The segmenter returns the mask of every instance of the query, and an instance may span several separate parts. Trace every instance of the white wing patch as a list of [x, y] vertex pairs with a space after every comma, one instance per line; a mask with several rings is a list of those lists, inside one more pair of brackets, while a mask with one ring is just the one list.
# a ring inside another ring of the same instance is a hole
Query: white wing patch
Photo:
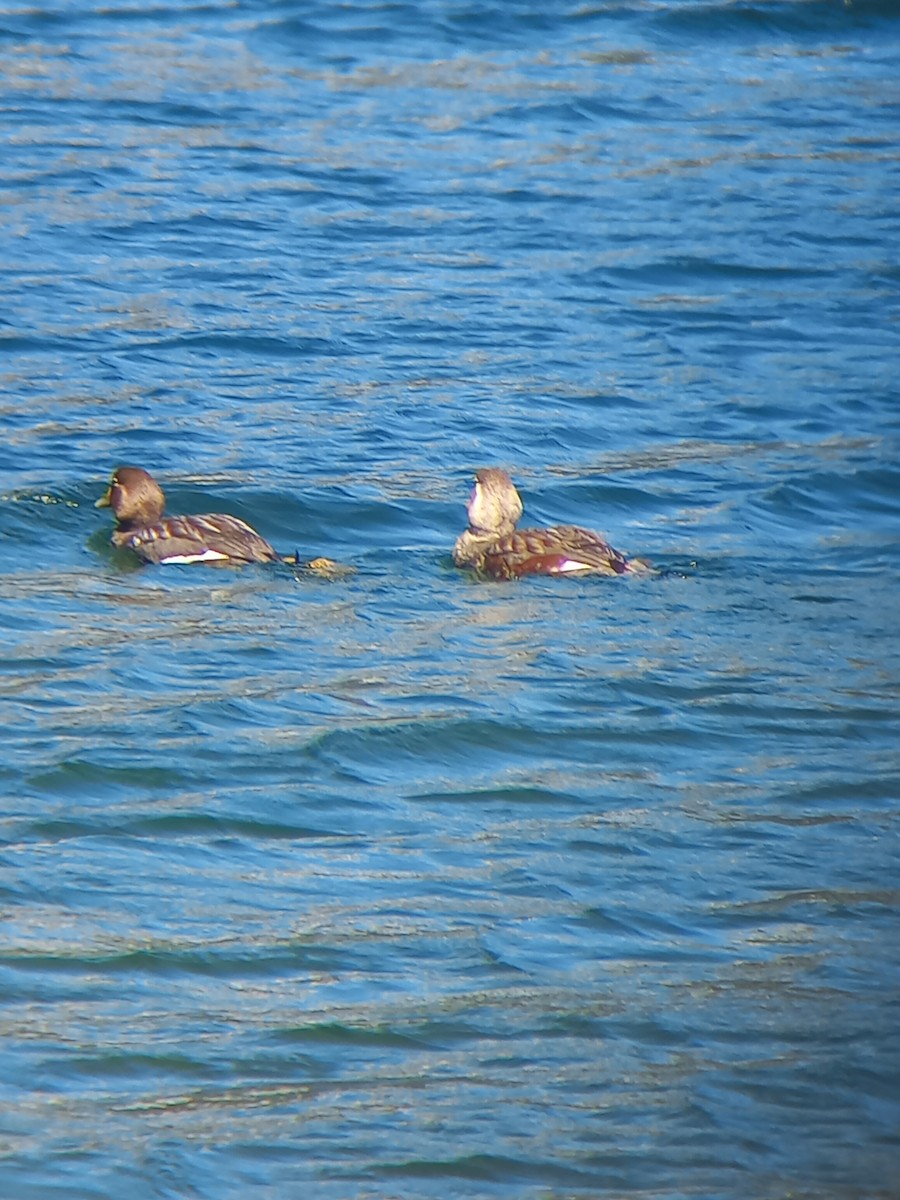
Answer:
[[553, 573], [561, 573], [596, 569], [589, 564], [570, 559], [565, 559], [553, 568]]
[[220, 561], [229, 559], [229, 555], [207, 548], [196, 554], [183, 554], [166, 557], [159, 560], [160, 565], [177, 564], [188, 564], [207, 561]]

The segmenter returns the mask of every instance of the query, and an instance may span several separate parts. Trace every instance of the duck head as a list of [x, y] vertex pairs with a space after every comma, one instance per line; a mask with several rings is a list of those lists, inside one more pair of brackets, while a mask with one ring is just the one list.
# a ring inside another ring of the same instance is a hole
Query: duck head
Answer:
[[124, 466], [116, 468], [107, 491], [95, 504], [96, 508], [111, 507], [119, 525], [123, 527], [154, 524], [163, 518], [165, 503], [163, 491], [148, 472], [138, 467]]
[[512, 532], [523, 513], [523, 506], [517, 490], [507, 472], [499, 468], [482, 468], [476, 472], [475, 483], [467, 507], [470, 531], [477, 536], [503, 536]]

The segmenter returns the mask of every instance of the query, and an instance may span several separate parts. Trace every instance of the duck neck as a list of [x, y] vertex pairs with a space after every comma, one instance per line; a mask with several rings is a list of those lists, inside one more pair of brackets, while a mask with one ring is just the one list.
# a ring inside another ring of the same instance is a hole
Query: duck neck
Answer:
[[124, 534], [130, 534], [155, 523], [152, 519], [140, 516], [117, 517], [117, 532]]
[[497, 527], [489, 529], [482, 528], [469, 524], [465, 534], [480, 544], [490, 544], [513, 533], [516, 527], [515, 522], [511, 520], [504, 520]]
[[454, 559], [457, 565], [478, 565], [486, 552], [495, 542], [507, 532], [511, 532], [513, 527], [508, 530], [489, 531], [474, 529], [470, 526], [458, 538], [454, 547]]

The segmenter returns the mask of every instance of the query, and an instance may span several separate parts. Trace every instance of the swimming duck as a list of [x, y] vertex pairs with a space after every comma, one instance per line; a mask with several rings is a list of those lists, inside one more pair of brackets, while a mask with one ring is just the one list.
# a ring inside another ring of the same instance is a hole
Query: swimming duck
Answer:
[[239, 518], [221, 514], [164, 517], [165, 499], [162, 489], [148, 472], [138, 467], [122, 466], [114, 472], [107, 492], [94, 507], [111, 507], [118, 523], [111, 540], [115, 546], [129, 549], [145, 562], [160, 564], [176, 564], [229, 561], [239, 563], [280, 561], [281, 557], [261, 535]]
[[587, 574], [620, 575], [646, 570], [646, 564], [636, 559], [630, 559], [607, 543], [598, 533], [579, 527], [565, 525], [517, 530], [516, 525], [523, 513], [522, 500], [508, 473], [500, 468], [484, 468], [477, 471], [473, 490], [468, 503], [468, 527], [455, 542], [453, 556], [456, 566], [474, 568], [481, 574], [497, 579], [507, 580], [527, 575]]

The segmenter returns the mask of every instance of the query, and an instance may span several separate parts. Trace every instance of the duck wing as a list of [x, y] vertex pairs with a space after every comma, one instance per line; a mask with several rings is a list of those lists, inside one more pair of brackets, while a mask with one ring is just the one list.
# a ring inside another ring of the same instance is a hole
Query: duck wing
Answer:
[[575, 526], [555, 526], [550, 528], [519, 530], [494, 542], [484, 552], [481, 568], [486, 574], [499, 579], [511, 579], [530, 574], [552, 575], [561, 574], [589, 574], [618, 575], [629, 571], [629, 560], [595, 532]]
[[166, 564], [222, 561], [245, 562], [268, 562], [277, 560], [278, 556], [272, 546], [250, 526], [238, 518], [223, 514], [208, 514], [202, 516], [170, 517], [148, 526], [114, 535], [114, 542], [131, 550], [147, 563]]

